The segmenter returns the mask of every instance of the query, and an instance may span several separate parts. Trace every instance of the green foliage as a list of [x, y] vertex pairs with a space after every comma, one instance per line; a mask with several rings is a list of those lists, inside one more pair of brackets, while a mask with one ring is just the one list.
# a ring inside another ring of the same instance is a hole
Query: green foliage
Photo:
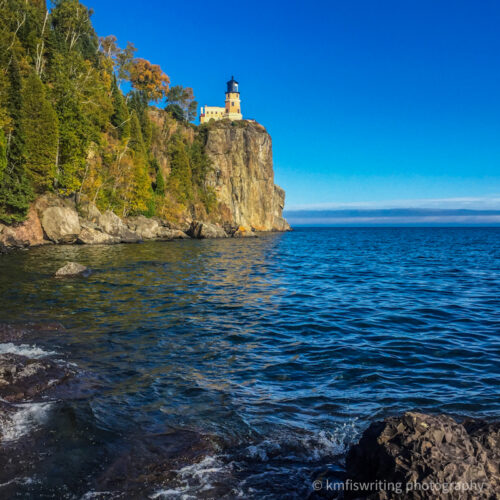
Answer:
[[192, 179], [192, 175], [190, 163], [190, 159], [187, 147], [178, 133], [172, 139], [168, 149], [169, 162], [171, 170], [168, 180], [168, 188], [176, 197], [180, 203], [185, 204], [193, 198]]
[[[192, 89], [178, 85], [168, 90], [169, 79], [159, 67], [135, 56], [136, 48], [130, 43], [122, 50], [113, 35], [98, 40], [91, 21], [92, 11], [76, 0], [53, 0], [51, 11], [47, 11], [44, 0], [0, 0], [0, 220], [10, 222], [22, 220], [35, 193], [53, 189], [60, 194], [69, 195], [78, 192], [86, 195], [102, 209], [112, 209], [119, 215], [140, 214], [181, 215], [201, 208], [201, 213], [210, 212], [215, 206], [215, 195], [205, 184], [211, 166], [204, 149], [206, 138], [204, 131], [188, 124], [196, 115], [197, 106]], [[156, 108], [153, 113], [150, 101], [167, 95], [168, 105], [166, 111]], [[133, 89], [126, 97], [120, 89], [122, 80], [128, 80]], [[163, 156], [170, 170], [160, 170], [156, 157]]]
[[132, 110], [130, 117], [130, 140], [129, 145], [130, 149], [137, 153], [145, 155], [145, 147], [140, 123], [137, 114], [135, 110]]
[[197, 103], [194, 99], [193, 90], [189, 87], [182, 87], [180, 84], [175, 86], [171, 87], [167, 95], [168, 103], [166, 110], [171, 113], [174, 118], [179, 121], [184, 121], [188, 122], [192, 121], [196, 118], [197, 110]]
[[1, 184], [4, 174], [4, 172], [7, 166], [7, 145], [5, 136], [4, 132], [1, 128], [0, 131], [0, 182]]
[[126, 138], [130, 136], [130, 116], [124, 96], [118, 87], [116, 78], [113, 74], [112, 89], [113, 113], [111, 120], [112, 125], [118, 130], [118, 134], [120, 138]]
[[155, 194], [159, 196], [163, 196], [165, 193], [166, 186], [165, 181], [162, 174], [160, 170], [159, 169], [156, 173], [156, 177]]
[[12, 128], [7, 139], [7, 164], [0, 187], [0, 220], [7, 222], [13, 222], [23, 220], [27, 212], [33, 193], [25, 168], [25, 138], [21, 116], [22, 92], [21, 76], [17, 59], [13, 58], [9, 67], [9, 76], [8, 109], [12, 123]]
[[44, 87], [38, 76], [32, 72], [27, 79], [23, 88], [22, 119], [25, 138], [25, 167], [37, 192], [43, 192], [52, 187], [55, 176], [56, 161], [59, 137], [57, 116], [50, 102], [46, 99]]
[[176, 104], [168, 104], [166, 108], [165, 109], [167, 112], [171, 114], [174, 119], [180, 122], [182, 122], [185, 120], [184, 113], [180, 105]]
[[149, 148], [151, 146], [152, 136], [152, 125], [148, 115], [148, 111], [149, 107], [147, 93], [135, 90], [130, 92], [128, 101], [130, 110], [135, 112], [139, 120], [144, 145]]

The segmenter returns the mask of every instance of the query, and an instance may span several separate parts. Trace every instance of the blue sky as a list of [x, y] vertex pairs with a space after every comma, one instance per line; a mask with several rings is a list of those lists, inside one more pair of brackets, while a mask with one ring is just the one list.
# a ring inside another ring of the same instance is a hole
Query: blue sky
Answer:
[[83, 0], [96, 11], [93, 18], [99, 36], [114, 34], [122, 47], [130, 40], [139, 48], [138, 55], [162, 66], [173, 83], [192, 87], [200, 104], [223, 105], [225, 83], [233, 73], [240, 83], [243, 115], [256, 119], [266, 127], [273, 137], [276, 182], [287, 191], [287, 209], [350, 206], [409, 206], [416, 200], [432, 199], [433, 208], [440, 205], [462, 208], [465, 200], [475, 200], [480, 208], [485, 204], [500, 206], [500, 2], [493, 0], [470, 1], [456, 0], [424, 0], [260, 1], [242, 2], [194, 0], [188, 2]]

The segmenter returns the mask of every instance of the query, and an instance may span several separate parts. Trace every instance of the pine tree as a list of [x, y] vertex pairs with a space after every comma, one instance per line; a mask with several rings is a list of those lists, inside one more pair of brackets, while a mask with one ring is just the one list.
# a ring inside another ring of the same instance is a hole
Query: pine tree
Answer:
[[133, 110], [130, 117], [130, 139], [129, 146], [135, 153], [145, 154], [145, 147], [143, 139], [142, 132], [139, 120], [137, 114], [135, 110]]
[[118, 134], [120, 138], [126, 138], [130, 136], [130, 116], [125, 99], [117, 84], [116, 78], [113, 74], [112, 87], [113, 113], [111, 120], [112, 125], [118, 130]]
[[7, 164], [7, 145], [5, 136], [4, 132], [1, 128], [0, 131], [0, 184], [2, 181]]
[[189, 155], [186, 146], [179, 135], [177, 134], [173, 136], [168, 149], [171, 171], [168, 181], [169, 190], [175, 195], [178, 201], [184, 204], [191, 200], [193, 195], [192, 188], [192, 175]]
[[26, 82], [23, 89], [22, 117], [25, 140], [25, 147], [26, 169], [36, 191], [41, 192], [51, 188], [54, 182], [58, 144], [58, 123], [57, 116], [50, 102], [46, 99], [44, 87], [40, 79], [35, 73], [31, 73]]
[[20, 71], [17, 59], [13, 58], [9, 66], [8, 110], [12, 123], [12, 128], [7, 139], [7, 164], [0, 187], [0, 220], [7, 222], [22, 221], [26, 215], [33, 193], [25, 168], [25, 139], [21, 117], [22, 100], [21, 95], [22, 88]]
[[162, 196], [165, 194], [165, 188], [166, 188], [164, 179], [162, 174], [160, 170], [158, 170], [156, 174], [156, 179], [155, 194]]

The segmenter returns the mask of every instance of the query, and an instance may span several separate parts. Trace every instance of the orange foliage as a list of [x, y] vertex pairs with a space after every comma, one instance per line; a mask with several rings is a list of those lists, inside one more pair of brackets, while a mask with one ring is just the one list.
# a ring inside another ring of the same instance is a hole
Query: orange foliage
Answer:
[[155, 65], [144, 59], [137, 58], [139, 59], [135, 59], [130, 70], [130, 80], [134, 88], [137, 90], [145, 92], [148, 97], [154, 101], [159, 101], [168, 94], [170, 79], [165, 73], [163, 73], [159, 65]]

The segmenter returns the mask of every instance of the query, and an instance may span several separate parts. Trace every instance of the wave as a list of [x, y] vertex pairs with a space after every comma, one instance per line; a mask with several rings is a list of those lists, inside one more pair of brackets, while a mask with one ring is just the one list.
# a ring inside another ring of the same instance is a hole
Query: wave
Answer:
[[4, 443], [15, 441], [37, 429], [47, 421], [49, 413], [53, 405], [51, 402], [45, 402], [41, 403], [28, 403], [18, 404], [12, 407], [18, 410], [11, 413], [7, 413], [0, 422], [0, 440]]
[[0, 354], [15, 354], [31, 358], [40, 358], [50, 356], [57, 353], [53, 351], [46, 351], [36, 346], [32, 345], [31, 346], [26, 344], [17, 345], [9, 342], [10, 343], [0, 343]]

